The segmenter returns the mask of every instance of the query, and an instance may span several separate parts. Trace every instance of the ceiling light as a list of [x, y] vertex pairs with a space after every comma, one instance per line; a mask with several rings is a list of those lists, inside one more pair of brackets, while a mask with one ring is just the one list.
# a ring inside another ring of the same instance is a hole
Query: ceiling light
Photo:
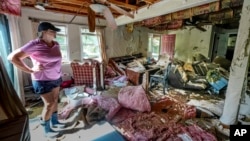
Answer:
[[44, 12], [45, 8], [41, 5], [38, 4], [34, 6], [36, 8], [40, 10], [43, 10]]

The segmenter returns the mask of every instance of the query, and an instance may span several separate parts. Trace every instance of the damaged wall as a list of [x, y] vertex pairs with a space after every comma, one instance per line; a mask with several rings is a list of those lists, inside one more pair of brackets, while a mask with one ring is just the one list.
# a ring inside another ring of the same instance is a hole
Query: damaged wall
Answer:
[[[148, 41], [148, 33], [155, 33], [176, 34], [176, 49], [175, 53], [177, 54], [174, 56], [182, 60], [185, 60], [190, 57], [194, 53], [198, 52], [203, 54], [207, 57], [210, 43], [210, 38], [212, 26], [204, 26], [207, 31], [205, 32], [200, 31], [195, 28], [191, 27], [184, 29], [175, 30], [171, 31], [162, 31], [162, 32], [150, 30], [150, 29], [142, 27], [135, 27], [132, 33], [127, 33], [125, 26], [119, 26], [117, 30], [112, 30], [109, 28], [105, 28], [105, 32], [107, 55], [109, 57], [114, 57], [133, 54], [138, 53], [142, 53], [145, 57], [147, 53]], [[26, 9], [22, 9], [22, 16], [20, 19], [20, 29], [23, 36], [22, 41], [23, 45], [27, 42], [32, 39], [32, 34], [31, 23], [28, 18], [29, 16], [43, 19], [47, 19], [48, 14], [53, 14], [52, 19], [48, 19], [49, 20], [66, 22], [70, 21], [73, 16], [69, 15], [58, 14], [50, 12], [44, 13], [44, 11], [40, 12], [36, 10]], [[71, 61], [75, 59], [80, 59], [80, 43], [79, 30], [82, 25], [74, 24], [68, 24], [69, 46], [70, 46], [69, 55]], [[79, 23], [86, 24], [86, 21], [80, 17], [77, 17], [73, 22]], [[106, 24], [101, 22], [102, 23], [96, 22], [101, 25]], [[39, 15], [39, 17], [36, 16]]]
[[[124, 26], [121, 26], [116, 30], [112, 32], [107, 32], [106, 35], [107, 52], [108, 57], [114, 57], [126, 55], [141, 52], [145, 56], [146, 56], [148, 45], [148, 33], [172, 34], [176, 34], [175, 53], [175, 58], [185, 61], [187, 60], [192, 61], [192, 56], [196, 53], [200, 53], [208, 57], [209, 55], [209, 50], [212, 31], [212, 25], [208, 25], [203, 27], [208, 31], [203, 32], [193, 27], [189, 27], [177, 30], [165, 31], [159, 32], [147, 29], [148, 28], [140, 27], [135, 27], [133, 33], [128, 34], [130, 35], [124, 37]], [[112, 33], [112, 35], [107, 35], [107, 34]]]
[[[175, 57], [182, 60], [192, 59], [192, 55], [197, 52], [204, 54], [207, 57], [208, 53], [210, 41], [211, 27], [209, 26], [205, 26], [207, 32], [201, 32], [195, 28], [189, 27], [185, 29], [182, 29], [170, 31], [164, 31], [160, 32], [158, 31], [154, 31], [144, 27], [135, 27], [132, 33], [126, 32], [125, 26], [119, 26], [117, 30], [112, 30], [109, 28], [105, 28], [106, 50], [108, 58], [126, 55], [129, 55], [137, 53], [141, 53], [145, 56], [147, 55], [148, 41], [148, 33], [157, 33], [172, 34], [176, 34], [176, 53]], [[51, 15], [49, 20], [66, 22], [65, 24], [68, 26], [68, 40], [70, 48], [69, 51], [69, 55], [70, 61], [77, 59], [81, 59], [79, 30], [82, 25], [83, 27], [86, 23], [86, 19], [81, 17], [76, 17], [74, 21], [75, 24], [67, 24], [73, 17], [72, 15], [56, 14], [58, 13], [40, 11], [29, 9], [24, 8], [22, 11], [22, 17], [20, 17], [20, 30], [22, 37], [21, 41], [23, 45], [33, 38], [32, 35], [31, 23], [28, 17], [34, 17], [42, 19], [47, 19], [49, 13]], [[73, 74], [69, 64], [64, 64], [62, 68], [63, 72], [67, 74]], [[96, 22], [101, 25], [106, 24], [102, 21]], [[78, 23], [83, 23], [81, 25]]]
[[112, 31], [109, 29], [107, 29], [105, 30], [110, 32], [106, 32], [106, 43], [107, 55], [109, 58], [112, 57], [117, 57], [121, 56], [134, 54], [139, 53], [143, 53], [144, 56], [146, 56], [147, 49], [148, 45], [148, 29], [143, 27], [134, 27], [134, 29], [131, 33], [126, 30], [125, 26], [119, 26], [116, 30]]
[[194, 54], [198, 53], [202, 54], [207, 57], [209, 56], [209, 50], [211, 37], [212, 29], [212, 25], [208, 25], [210, 26], [204, 26], [204, 27], [207, 31], [204, 32], [197, 29], [193, 27], [188, 27], [185, 29], [175, 31], [171, 31], [167, 33], [170, 34], [176, 34], [175, 58], [185, 61], [192, 62], [193, 60], [193, 58], [192, 58]]

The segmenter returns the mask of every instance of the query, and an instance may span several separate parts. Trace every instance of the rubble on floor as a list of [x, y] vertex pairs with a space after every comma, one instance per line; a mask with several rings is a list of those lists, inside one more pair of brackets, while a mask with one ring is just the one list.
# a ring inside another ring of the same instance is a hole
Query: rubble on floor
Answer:
[[[158, 111], [162, 112], [161, 116], [165, 118], [156, 117], [158, 115], [152, 116], [160, 119], [161, 124], [163, 123], [167, 123], [171, 120], [175, 124], [187, 125], [182, 129], [186, 131], [194, 129], [198, 132], [198, 127], [202, 129], [202, 134], [203, 132], [206, 136], [203, 137], [209, 137], [214, 138], [210, 135], [213, 135], [217, 138], [214, 140], [222, 141], [229, 140], [229, 129], [221, 125], [219, 120], [219, 116], [221, 115], [224, 102], [223, 96], [219, 95], [211, 95], [205, 92], [200, 91], [189, 91], [178, 89], [169, 88], [166, 95], [163, 95], [161, 88], [156, 88], [151, 91], [147, 91], [147, 96], [151, 104], [168, 99], [175, 102], [180, 104], [170, 105], [166, 107], [161, 107]], [[59, 140], [66, 141], [70, 139], [80, 140], [85, 138], [80, 134], [85, 131], [85, 124], [82, 118], [82, 114], [81, 110], [77, 109], [72, 112], [70, 118], [62, 122], [68, 123], [68, 128], [65, 133], [66, 137]], [[41, 115], [37, 115], [37, 117], [30, 119], [30, 124], [31, 136], [35, 137], [41, 132], [41, 127], [39, 123], [34, 120]], [[116, 98], [121, 88], [115, 87], [111, 87], [106, 90], [101, 92], [101, 95], [105, 95], [111, 97]], [[129, 139], [119, 127], [119, 124], [113, 124], [110, 122], [113, 126], [125, 139]], [[65, 105], [66, 100], [62, 100], [59, 107], [61, 110]], [[156, 108], [152, 106], [153, 113], [151, 113], [147, 116], [153, 115], [158, 112]], [[178, 138], [186, 138], [189, 137], [185, 134], [180, 134]], [[127, 120], [134, 115], [132, 113], [124, 115], [127, 117]], [[127, 122], [122, 123], [120, 119], [116, 119], [116, 122], [122, 124]], [[43, 106], [38, 104], [33, 107], [33, 110], [36, 107]], [[138, 128], [140, 123], [139, 123], [132, 128]], [[147, 128], [151, 126], [148, 124]], [[169, 115], [172, 114], [172, 117]]]

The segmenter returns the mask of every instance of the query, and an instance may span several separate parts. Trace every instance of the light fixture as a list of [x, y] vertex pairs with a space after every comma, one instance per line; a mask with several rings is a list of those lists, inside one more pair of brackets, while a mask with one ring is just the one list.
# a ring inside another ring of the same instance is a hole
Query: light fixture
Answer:
[[107, 7], [103, 5], [99, 4], [90, 4], [90, 8], [95, 12], [101, 14], [99, 13], [103, 13], [103, 12]]
[[34, 7], [40, 10], [44, 11], [45, 9], [43, 5], [41, 4], [36, 4]]

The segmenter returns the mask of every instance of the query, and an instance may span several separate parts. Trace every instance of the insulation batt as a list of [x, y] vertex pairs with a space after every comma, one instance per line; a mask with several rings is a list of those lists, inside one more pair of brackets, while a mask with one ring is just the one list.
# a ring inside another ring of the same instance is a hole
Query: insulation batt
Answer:
[[143, 112], [150, 112], [151, 110], [151, 106], [147, 97], [145, 91], [141, 85], [137, 86], [129, 86], [121, 88], [120, 92], [119, 90], [118, 99], [119, 102], [123, 107], [138, 111]]

